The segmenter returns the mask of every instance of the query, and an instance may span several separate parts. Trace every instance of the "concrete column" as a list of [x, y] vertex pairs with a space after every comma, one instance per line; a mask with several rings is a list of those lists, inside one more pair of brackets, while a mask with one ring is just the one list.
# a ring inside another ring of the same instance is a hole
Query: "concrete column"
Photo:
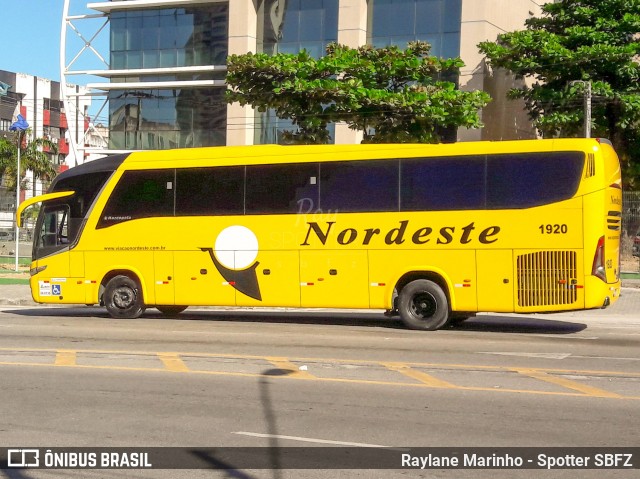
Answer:
[[[366, 44], [367, 36], [367, 17], [368, 13], [367, 0], [339, 0], [339, 6], [338, 29], [338, 43], [354, 48], [361, 46]], [[335, 130], [335, 144], [351, 144], [360, 143], [363, 137], [362, 132], [351, 130], [343, 123], [337, 123]]]
[[[228, 54], [242, 54], [250, 52], [256, 52], [257, 36], [257, 0], [229, 0], [229, 29]], [[253, 108], [248, 106], [242, 107], [238, 103], [227, 105], [227, 145], [253, 145], [255, 122]]]
[[353, 48], [366, 44], [367, 30], [367, 0], [339, 0], [339, 6], [338, 29], [338, 43], [346, 45]]
[[518, 81], [506, 75], [504, 71], [489, 72], [485, 66], [484, 59], [476, 46], [482, 41], [495, 41], [500, 33], [524, 29], [524, 21], [531, 16], [539, 16], [541, 6], [546, 0], [511, 0], [507, 2], [500, 0], [462, 0], [462, 7], [460, 50], [460, 56], [465, 64], [460, 75], [460, 89], [465, 91], [484, 90], [492, 96], [492, 100], [480, 114], [486, 127], [476, 130], [458, 129], [458, 141], [489, 140], [500, 140], [524, 138], [535, 138], [536, 134], [526, 113], [523, 102], [508, 100], [505, 96], [509, 89], [518, 85]]

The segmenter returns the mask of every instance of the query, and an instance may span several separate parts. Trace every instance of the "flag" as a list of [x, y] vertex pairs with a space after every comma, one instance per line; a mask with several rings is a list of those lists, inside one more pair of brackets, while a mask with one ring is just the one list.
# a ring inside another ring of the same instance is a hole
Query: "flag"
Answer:
[[11, 125], [10, 130], [11, 131], [24, 131], [28, 129], [29, 125], [23, 116], [19, 114], [17, 117], [17, 121]]

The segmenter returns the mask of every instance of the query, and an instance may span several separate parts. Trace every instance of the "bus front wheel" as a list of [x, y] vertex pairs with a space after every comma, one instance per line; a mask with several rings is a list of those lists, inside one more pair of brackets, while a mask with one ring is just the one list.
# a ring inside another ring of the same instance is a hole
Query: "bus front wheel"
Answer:
[[400, 291], [398, 299], [398, 309], [401, 319], [408, 328], [418, 330], [436, 330], [445, 325], [448, 319], [449, 313], [447, 296], [440, 286], [434, 282], [429, 280], [422, 279], [413, 281], [408, 284]]
[[144, 313], [145, 307], [142, 299], [141, 288], [137, 281], [125, 275], [119, 275], [112, 278], [107, 284], [103, 296], [104, 303], [109, 314], [114, 318], [131, 319], [137, 318]]

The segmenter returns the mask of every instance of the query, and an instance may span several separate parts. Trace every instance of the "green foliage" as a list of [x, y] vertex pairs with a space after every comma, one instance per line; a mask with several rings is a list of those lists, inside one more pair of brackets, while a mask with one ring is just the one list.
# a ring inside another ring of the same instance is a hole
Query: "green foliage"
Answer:
[[[20, 154], [20, 167], [21, 189], [25, 189], [29, 187], [28, 180], [24, 178], [27, 170], [32, 171], [36, 179], [50, 181], [56, 176], [57, 171], [50, 159], [49, 155], [42, 150], [47, 149], [53, 154], [57, 153], [57, 145], [49, 140], [42, 138], [38, 138], [25, 142], [24, 137], [29, 138], [28, 134], [21, 133], [23, 139]], [[12, 138], [0, 138], [0, 174], [3, 179], [3, 186], [10, 190], [15, 190], [16, 186], [16, 177], [18, 133]]]
[[299, 130], [285, 133], [286, 143], [327, 143], [331, 140], [327, 128], [330, 122], [343, 121], [352, 129], [364, 131], [364, 142], [439, 142], [438, 128], [462, 126], [472, 128], [482, 126], [477, 111], [488, 103], [489, 97], [485, 92], [464, 92], [456, 89], [455, 83], [441, 78], [455, 78], [463, 64], [460, 59], [440, 59], [429, 56], [430, 46], [423, 42], [413, 42], [404, 51], [395, 46], [383, 48], [363, 47], [355, 49], [336, 44], [328, 45], [326, 56], [317, 59], [310, 57], [306, 51], [295, 54], [257, 54], [233, 55], [228, 58], [227, 84], [233, 89], [227, 91], [227, 101], [250, 105], [260, 111], [272, 109], [279, 118], [290, 119]]
[[491, 66], [507, 69], [518, 77], [533, 80], [530, 84], [511, 91], [509, 97], [523, 99], [531, 117], [542, 134], [547, 137], [583, 135], [584, 109], [583, 105], [584, 81], [592, 82], [592, 136], [607, 137], [613, 142], [623, 164], [625, 185], [635, 187], [640, 186], [640, 90], [638, 84], [640, 69], [637, 59], [640, 49], [640, 0], [562, 0], [556, 3], [545, 3], [542, 16], [527, 20], [525, 30], [500, 34], [497, 42], [483, 42], [478, 46]]

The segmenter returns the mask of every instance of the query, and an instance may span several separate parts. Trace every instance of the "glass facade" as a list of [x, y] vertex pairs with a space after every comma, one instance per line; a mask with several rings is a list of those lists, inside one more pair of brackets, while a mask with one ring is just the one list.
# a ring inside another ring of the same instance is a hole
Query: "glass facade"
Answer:
[[[184, 8], [129, 10], [110, 13], [111, 69], [142, 69], [221, 65], [226, 64], [228, 36], [228, 3]], [[109, 94], [110, 139], [109, 149], [159, 149], [221, 145], [226, 144], [226, 103], [224, 99], [224, 87], [112, 90]], [[111, 79], [112, 83], [127, 82], [180, 81], [223, 79], [225, 74], [206, 73], [193, 74], [124, 76]]]
[[[396, 45], [404, 49], [409, 41], [427, 41], [431, 46], [431, 55], [444, 58], [452, 58], [460, 56], [460, 39], [462, 0], [369, 0], [368, 7], [367, 43], [377, 47]], [[457, 135], [456, 128], [438, 128], [438, 134], [443, 142], [455, 142]], [[443, 75], [442, 79], [458, 84], [458, 79], [457, 75]]]
[[[229, 2], [195, 3], [188, 7], [151, 7], [110, 11], [110, 69], [127, 70], [225, 65], [228, 53], [229, 31]], [[227, 141], [227, 105], [224, 99], [224, 87], [153, 88], [113, 90], [109, 93], [110, 149], [156, 149], [224, 145]], [[461, 0], [367, 0], [367, 43], [379, 47], [394, 44], [404, 47], [408, 41], [423, 40], [432, 44], [432, 55], [456, 58], [460, 53]], [[256, 51], [270, 54], [295, 53], [305, 49], [314, 57], [322, 56], [328, 43], [338, 41], [338, 13], [349, 14], [348, 9], [340, 9], [341, 0], [256, 0], [257, 26]], [[282, 143], [282, 131], [295, 129], [289, 120], [280, 120], [272, 112], [256, 113], [254, 144]], [[158, 75], [130, 73], [110, 79], [112, 83], [125, 82], [180, 81], [224, 79], [224, 72], [187, 74], [178, 72]], [[335, 126], [330, 124], [330, 133], [334, 138]], [[455, 130], [443, 136], [455, 138]]]
[[111, 91], [109, 95], [110, 141], [110, 149], [162, 149], [222, 145], [226, 145], [226, 103], [224, 99], [224, 88], [175, 88], [170, 89]]
[[228, 4], [215, 4], [207, 6], [188, 8], [176, 8], [112, 12], [110, 17], [111, 53], [110, 69], [128, 69], [214, 65], [222, 65], [226, 64], [228, 29]]
[[429, 42], [432, 46], [432, 55], [447, 58], [457, 57], [460, 53], [460, 33], [462, 0], [368, 0], [368, 30], [367, 43], [380, 47], [391, 45], [405, 47], [408, 42], [419, 40]]
[[338, 22], [339, 0], [261, 0], [258, 10], [258, 51], [271, 54], [280, 53], [296, 53], [304, 49], [312, 56], [317, 58], [324, 55], [326, 44], [337, 41], [338, 29]]
[[[338, 37], [338, 22], [339, 0], [263, 0], [259, 3], [258, 10], [257, 51], [270, 54], [285, 53], [296, 53], [304, 49], [313, 57], [318, 58], [324, 55], [326, 45], [332, 42], [336, 42]], [[289, 120], [278, 119], [273, 112], [256, 113], [256, 121], [257, 125], [254, 141], [257, 144], [282, 143], [282, 131], [296, 129]], [[335, 125], [330, 125], [330, 133], [333, 139]]]

